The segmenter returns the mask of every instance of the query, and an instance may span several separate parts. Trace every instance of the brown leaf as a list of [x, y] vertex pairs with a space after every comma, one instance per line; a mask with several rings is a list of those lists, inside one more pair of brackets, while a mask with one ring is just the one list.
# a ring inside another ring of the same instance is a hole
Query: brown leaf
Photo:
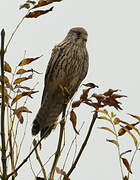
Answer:
[[17, 113], [19, 114], [16, 114], [17, 118], [18, 118], [20, 123], [23, 124], [24, 120], [24, 119], [21, 113]]
[[19, 69], [16, 74], [20, 74], [20, 75], [25, 73], [32, 72], [33, 73], [34, 72], [38, 74], [42, 74], [32, 69], [27, 70], [23, 69]]
[[140, 121], [140, 116], [133, 115], [128, 113], [129, 115], [136, 119]]
[[113, 121], [114, 125], [116, 125], [120, 123], [120, 119], [116, 117]]
[[22, 86], [18, 84], [18, 86], [16, 83], [15, 89], [18, 88], [29, 90], [33, 90], [32, 89], [26, 86]]
[[28, 9], [30, 8], [30, 4], [28, 3], [26, 3], [22, 5], [18, 8], [21, 9], [25, 8]]
[[31, 93], [32, 94], [39, 92], [40, 91], [31, 91], [27, 92], [24, 92], [16, 96], [11, 103], [11, 106], [15, 103], [20, 99], [25, 96], [27, 96], [31, 97]]
[[60, 174], [64, 176], [66, 180], [70, 180], [66, 173], [63, 169], [58, 169], [60, 168], [56, 167], [56, 171], [59, 175]]
[[103, 94], [106, 96], [111, 96], [113, 93], [118, 91], [118, 88], [117, 90], [109, 89], [108, 91]]
[[83, 94], [80, 96], [80, 100], [87, 100], [88, 95], [89, 91], [91, 88], [87, 88], [89, 89], [83, 90]]
[[40, 7], [47, 6], [47, 5], [52, 3], [55, 2], [59, 2], [63, 0], [41, 0], [43, 1], [39, 1], [37, 5], [36, 5], [31, 9], [34, 9]]
[[72, 104], [72, 108], [79, 107], [82, 101], [78, 100], [80, 101], [74, 101]]
[[10, 65], [5, 61], [4, 68], [5, 71], [11, 73], [12, 71], [12, 69]]
[[29, 64], [34, 61], [37, 60], [41, 57], [43, 56], [41, 54], [41, 56], [34, 58], [28, 58], [24, 59], [20, 62], [18, 66], [23, 66]]
[[102, 94], [99, 94], [93, 93], [91, 97], [92, 97], [96, 98], [99, 103], [103, 101], [105, 98], [106, 97]]
[[118, 142], [116, 140], [112, 140], [106, 139], [106, 141], [110, 142], [116, 145], [117, 146], [119, 146]]
[[100, 127], [98, 128], [103, 129], [112, 133], [112, 134], [116, 136], [116, 135], [110, 128], [106, 127]]
[[121, 153], [120, 156], [121, 156], [127, 153], [132, 152], [132, 150], [128, 150], [126, 151]]
[[13, 84], [19, 84], [24, 81], [31, 79], [32, 79], [32, 75], [30, 75], [27, 77], [17, 78], [14, 82]]
[[15, 115], [16, 114], [24, 112], [31, 113], [32, 113], [27, 107], [23, 106], [21, 107], [20, 107], [17, 109], [13, 109]]
[[84, 103], [95, 108], [97, 110], [103, 106], [98, 103], [92, 103], [88, 101], [84, 101]]
[[85, 84], [82, 84], [87, 87], [93, 88], [97, 87], [98, 89], [99, 87], [93, 83], [89, 83]]
[[29, 3], [33, 5], [37, 3], [36, 2], [31, 0], [27, 0], [27, 3]]
[[70, 114], [70, 119], [72, 123], [73, 127], [73, 128], [78, 135], [80, 133], [76, 130], [77, 118], [77, 117], [74, 111], [72, 110]]
[[122, 160], [124, 164], [128, 171], [132, 174], [131, 168], [127, 159], [121, 157]]
[[26, 18], [36, 18], [49, 12], [53, 10], [53, 7], [49, 8], [51, 9], [43, 10], [38, 10], [33, 12], [29, 12], [25, 17]]

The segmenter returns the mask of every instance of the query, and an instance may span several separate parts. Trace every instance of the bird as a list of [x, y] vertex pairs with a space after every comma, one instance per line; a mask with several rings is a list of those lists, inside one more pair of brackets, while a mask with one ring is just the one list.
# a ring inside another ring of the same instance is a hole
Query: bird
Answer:
[[40, 132], [41, 137], [47, 137], [55, 127], [57, 123], [59, 115], [63, 112], [63, 105], [67, 103], [71, 99], [86, 76], [88, 71], [89, 63], [89, 58], [87, 50], [86, 45], [88, 34], [86, 30], [82, 27], [75, 27], [70, 29], [63, 41], [54, 47], [52, 51], [51, 57], [46, 70], [44, 85], [44, 89], [42, 97], [41, 106], [33, 122], [32, 129], [32, 135], [36, 135]]

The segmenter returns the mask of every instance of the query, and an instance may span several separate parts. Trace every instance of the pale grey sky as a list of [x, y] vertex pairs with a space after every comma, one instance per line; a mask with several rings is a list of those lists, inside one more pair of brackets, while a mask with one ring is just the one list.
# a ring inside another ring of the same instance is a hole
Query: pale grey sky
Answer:
[[[41, 97], [43, 89], [44, 74], [46, 69], [47, 64], [49, 60], [52, 48], [61, 41], [62, 41], [69, 29], [73, 27], [81, 26], [85, 28], [89, 35], [87, 45], [90, 61], [90, 66], [88, 74], [84, 82], [93, 82], [101, 88], [97, 92], [103, 92], [110, 88], [117, 89], [121, 89], [123, 94], [127, 95], [128, 99], [122, 99], [124, 111], [120, 113], [120, 117], [124, 120], [132, 119], [127, 114], [128, 112], [133, 114], [140, 115], [140, 92], [139, 78], [140, 56], [140, 0], [94, 0], [90, 1], [72, 0], [64, 0], [59, 3], [55, 3], [55, 7], [53, 11], [36, 19], [25, 19], [17, 32], [10, 45], [5, 58], [13, 68], [23, 58], [25, 50], [28, 57], [35, 57], [43, 54], [43, 56], [40, 60], [33, 63], [29, 66], [42, 73], [38, 79], [39, 84], [37, 87], [40, 91], [29, 104], [32, 114], [28, 116], [29, 121], [22, 154], [23, 159], [29, 151], [29, 148], [33, 138], [31, 137], [30, 130], [32, 122], [40, 105]], [[110, 143], [106, 142], [106, 138], [113, 138], [110, 134], [99, 129], [97, 127], [109, 125], [103, 121], [97, 120], [94, 127], [93, 131], [87, 146], [75, 170], [70, 177], [73, 180], [82, 179], [101, 179], [116, 180], [121, 179], [121, 175], [117, 153], [117, 148]], [[0, 29], [4, 28], [6, 32], [6, 40], [8, 40], [14, 29], [20, 20], [25, 14], [26, 10], [18, 10], [19, 6], [25, 1], [17, 0], [12, 1], [2, 1], [0, 7]], [[58, 132], [59, 126], [46, 141], [42, 144], [41, 158], [45, 161], [54, 152], [58, 136]], [[84, 120], [86, 122], [81, 134], [78, 138], [78, 143], [80, 144], [90, 122], [92, 117], [91, 110], [82, 105], [78, 112], [78, 129]], [[33, 178], [29, 165], [25, 165], [22, 170], [19, 171], [17, 179], [24, 180], [25, 178], [29, 179]], [[137, 154], [132, 169], [133, 175], [129, 178], [137, 180], [140, 178], [139, 169], [139, 162], [140, 154]], [[70, 122], [68, 122], [67, 127], [66, 136], [69, 140], [66, 142], [69, 144], [74, 136], [74, 132]], [[132, 139], [127, 137], [126, 139], [122, 139], [122, 151], [134, 148], [134, 146], [128, 147], [129, 143], [133, 145]], [[38, 162], [33, 160], [33, 156], [32, 161], [37, 173], [38, 166]], [[49, 163], [46, 167], [48, 172]], [[57, 166], [61, 168], [61, 163]]]

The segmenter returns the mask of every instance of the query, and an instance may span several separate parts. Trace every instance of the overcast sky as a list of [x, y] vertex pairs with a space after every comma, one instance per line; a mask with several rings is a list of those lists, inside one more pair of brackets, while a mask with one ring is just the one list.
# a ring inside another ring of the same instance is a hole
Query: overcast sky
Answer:
[[[30, 133], [31, 125], [34, 118], [40, 105], [41, 97], [43, 89], [44, 75], [50, 56], [52, 48], [57, 44], [63, 40], [70, 28], [79, 26], [83, 27], [87, 30], [88, 34], [87, 48], [89, 53], [89, 60], [90, 64], [89, 71], [84, 83], [93, 82], [99, 86], [99, 90], [95, 92], [104, 92], [110, 88], [115, 89], [120, 89], [122, 94], [128, 95], [128, 98], [122, 100], [123, 104], [122, 106], [124, 110], [119, 116], [124, 120], [129, 121], [131, 119], [127, 114], [128, 112], [133, 114], [140, 115], [140, 87], [139, 80], [140, 58], [140, 0], [94, 0], [90, 1], [74, 0], [63, 0], [62, 2], [53, 4], [55, 7], [53, 11], [36, 19], [25, 19], [15, 35], [9, 47], [5, 60], [14, 68], [24, 56], [26, 50], [26, 57], [35, 57], [43, 55], [41, 59], [31, 64], [31, 67], [44, 74], [36, 76], [39, 83], [37, 89], [40, 91], [29, 104], [30, 109], [33, 113], [29, 116], [29, 120], [23, 150], [21, 155], [23, 159], [29, 151], [29, 148], [33, 139]], [[97, 179], [117, 180], [121, 178], [120, 170], [116, 147], [110, 143], [106, 142], [106, 138], [114, 138], [110, 134], [97, 128], [108, 124], [97, 119], [91, 137], [83, 154], [75, 170], [70, 177], [72, 180]], [[25, 1], [17, 0], [12, 1], [2, 1], [0, 5], [0, 29], [4, 28], [6, 32], [6, 42], [18, 23], [25, 14], [27, 10], [19, 10], [19, 6]], [[91, 109], [89, 109], [85, 106], [80, 106], [78, 113], [78, 123], [77, 127], [79, 129], [84, 120], [85, 124], [80, 134], [78, 143], [81, 143], [92, 117]], [[41, 158], [45, 161], [55, 150], [58, 137], [58, 133], [59, 127], [58, 127], [42, 145]], [[34, 179], [29, 165], [25, 165], [22, 170], [19, 171], [17, 179], [23, 180], [28, 179]], [[137, 154], [132, 169], [133, 174], [130, 179], [138, 180], [140, 178], [139, 169], [139, 164], [140, 154]], [[68, 138], [67, 145], [71, 142], [74, 136], [74, 132], [70, 122], [67, 123], [66, 135]], [[127, 138], [122, 139], [122, 151], [124, 151], [135, 147], [133, 146], [127, 146], [133, 143], [132, 139], [127, 136]], [[31, 158], [35, 172], [38, 172], [39, 167], [37, 162]], [[79, 93], [78, 92], [75, 98], [78, 98]], [[48, 172], [49, 163], [46, 167]], [[60, 163], [57, 167], [62, 167]], [[29, 85], [33, 86], [32, 81]], [[73, 157], [73, 153], [71, 153], [71, 158]], [[126, 157], [130, 157], [128, 154]]]

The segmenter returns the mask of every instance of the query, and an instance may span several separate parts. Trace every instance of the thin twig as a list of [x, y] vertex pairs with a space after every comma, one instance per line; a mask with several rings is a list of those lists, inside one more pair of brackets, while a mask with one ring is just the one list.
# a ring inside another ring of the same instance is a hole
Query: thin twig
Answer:
[[19, 165], [14, 171], [7, 175], [8, 178], [7, 179], [18, 171], [28, 160], [38, 146], [44, 138], [47, 133], [49, 132], [52, 127], [48, 128], [47, 130], [41, 138], [36, 145], [27, 156], [21, 163], [20, 165], [19, 163]]
[[[41, 167], [42, 172], [44, 176], [44, 180], [47, 180], [46, 172], [45, 171], [44, 166], [39, 156], [39, 154], [37, 150], [37, 147], [35, 150], [36, 158], [38, 161]], [[33, 146], [35, 147], [37, 143], [35, 139], [33, 141]]]
[[3, 170], [2, 168], [3, 173], [2, 175], [3, 179], [6, 179], [7, 175], [6, 154], [5, 139], [5, 129], [4, 120], [5, 106], [5, 102], [4, 87], [4, 53], [5, 55], [4, 51], [4, 47], [5, 33], [4, 28], [1, 32], [1, 49], [0, 53], [1, 61], [1, 78], [2, 94], [1, 110], [1, 136], [2, 150], [1, 148], [2, 155], [1, 160], [2, 158], [2, 166]]
[[25, 18], [25, 15], [18, 24], [12, 34], [7, 44], [5, 50], [5, 54], [7, 51], [7, 49], [12, 39], [19, 27], [22, 23]]
[[59, 159], [61, 152], [61, 148], [63, 136], [65, 125], [65, 114], [67, 105], [65, 104], [64, 104], [62, 117], [62, 121], [60, 123], [60, 131], [58, 144], [56, 154], [55, 152], [55, 157], [52, 167], [50, 175], [49, 180], [53, 180], [54, 178], [54, 174], [56, 169], [57, 163]]
[[[91, 133], [94, 123], [97, 117], [97, 113], [96, 111], [93, 115], [93, 116], [90, 126], [88, 130], [88, 132], [84, 141], [76, 158], [70, 169], [66, 175], [68, 177], [69, 177], [71, 173], [72, 173], [76, 166], [81, 156], [83, 151], [85, 148]], [[63, 179], [64, 180], [66, 180], [65, 176]]]

